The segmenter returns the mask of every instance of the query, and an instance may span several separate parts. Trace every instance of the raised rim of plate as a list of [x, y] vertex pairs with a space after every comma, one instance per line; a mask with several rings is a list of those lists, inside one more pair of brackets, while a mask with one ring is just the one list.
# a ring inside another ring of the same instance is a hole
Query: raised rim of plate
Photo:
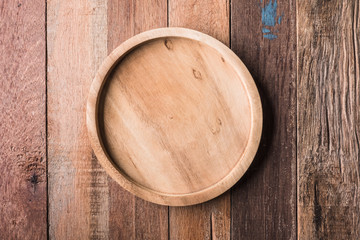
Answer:
[[[253, 79], [246, 67], [236, 54], [225, 45], [211, 36], [205, 34], [191, 29], [170, 27], [172, 28], [160, 28], [147, 31], [134, 36], [121, 44], [104, 60], [94, 78], [89, 91], [86, 110], [86, 121], [90, 142], [96, 156], [100, 163], [111, 177], [126, 190], [148, 201], [163, 205], [178, 206], [183, 206], [196, 204], [210, 200], [222, 194], [234, 185], [243, 175], [249, 167], [254, 158], [258, 148], [261, 136], [263, 119], [261, 101], [257, 88]], [[243, 153], [232, 170], [224, 177], [219, 181], [208, 187], [199, 191], [182, 194], [174, 194], [159, 192], [141, 185], [121, 172], [117, 165], [113, 162], [107, 153], [101, 138], [98, 122], [98, 111], [99, 101], [103, 87], [109, 75], [120, 60], [135, 48], [151, 40], [168, 37], [180, 37], [202, 42], [216, 50], [221, 54], [226, 57], [227, 61], [239, 76], [247, 92], [251, 111], [251, 128], [247, 144]]]

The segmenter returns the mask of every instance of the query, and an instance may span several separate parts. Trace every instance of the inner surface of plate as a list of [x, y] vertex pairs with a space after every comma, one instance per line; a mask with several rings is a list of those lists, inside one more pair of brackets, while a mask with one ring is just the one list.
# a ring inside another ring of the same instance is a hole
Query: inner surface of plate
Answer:
[[251, 127], [251, 111], [248, 96], [241, 80], [224, 56], [208, 45], [195, 40], [178, 37], [156, 38], [138, 46], [126, 55], [114, 68], [106, 80], [98, 105], [100, 133], [105, 150], [121, 172], [134, 182], [155, 191], [173, 194], [183, 194], [195, 192], [208, 188], [223, 179], [234, 167], [241, 158], [248, 141]]

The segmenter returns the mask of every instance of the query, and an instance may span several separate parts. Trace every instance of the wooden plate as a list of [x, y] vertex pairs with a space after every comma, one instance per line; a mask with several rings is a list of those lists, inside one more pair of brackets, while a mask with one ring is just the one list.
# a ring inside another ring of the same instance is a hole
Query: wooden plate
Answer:
[[262, 129], [262, 110], [258, 91], [250, 74], [239, 58], [226, 46], [212, 37], [196, 31], [182, 28], [164, 28], [144, 32], [128, 40], [118, 47], [105, 59], [92, 83], [87, 104], [87, 126], [92, 147], [99, 161], [112, 178], [116, 180], [123, 188], [144, 199], [158, 204], [180, 206], [195, 204], [209, 200], [223, 193], [239, 180], [251, 163], [258, 147]]

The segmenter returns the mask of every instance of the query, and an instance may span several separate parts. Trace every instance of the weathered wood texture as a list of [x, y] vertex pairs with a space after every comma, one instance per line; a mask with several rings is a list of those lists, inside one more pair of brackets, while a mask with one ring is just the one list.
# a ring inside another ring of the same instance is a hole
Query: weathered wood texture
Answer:
[[[263, 1], [231, 0], [231, 47], [243, 61], [253, 76], [258, 87], [262, 99], [264, 119], [263, 134], [257, 156], [246, 174], [232, 190], [231, 214], [232, 220], [231, 230], [233, 239], [296, 239], [296, 233], [296, 86], [296, 43], [295, 0]], [[263, 27], [269, 30], [276, 38], [270, 34], [269, 39], [263, 36]]]
[[307, 0], [298, 2], [297, 8], [298, 26], [298, 112], [297, 116], [298, 122], [297, 152], [298, 158], [298, 227], [299, 239], [360, 239], [360, 193], [359, 172], [360, 154], [359, 150], [360, 102], [360, 93], [359, 38], [360, 34], [359, 21], [359, 0], [339, 1], [323, 1]]
[[186, 207], [170, 207], [169, 222], [170, 239], [230, 239], [230, 193], [229, 191], [218, 197], [205, 203]]
[[0, 239], [47, 239], [46, 194], [46, 85], [45, 61], [46, 57], [45, 42], [45, 2], [41, 0], [19, 2], [10, 0], [0, 1], [0, 105], [0, 172]]
[[169, 27], [184, 27], [196, 30], [207, 34], [219, 40], [225, 44], [229, 46], [230, 36], [229, 18], [230, 10], [230, 5], [229, 0], [213, 0], [207, 1], [203, 0], [199, 1], [195, 0], [169, 0], [169, 10], [168, 15]]
[[[230, 9], [228, 1], [201, 1], [169, 0], [169, 10], [164, 0], [149, 3], [145, 1], [47, 0], [48, 105], [48, 157], [49, 237], [53, 239], [166, 239], [169, 234], [171, 239], [230, 239], [230, 214], [231, 216], [231, 239], [295, 239], [297, 231], [299, 239], [360, 239], [359, 142], [360, 107], [359, 76], [359, 0], [337, 1], [299, 0], [295, 9], [295, 0], [260, 0], [256, 1], [232, 0]], [[85, 102], [90, 84], [100, 62], [116, 46], [136, 33], [152, 28], [166, 26], [167, 19], [171, 26], [189, 27], [210, 34], [228, 45], [231, 26], [231, 46], [253, 74], [261, 94], [264, 111], [264, 132], [259, 152], [248, 172], [232, 190], [231, 205], [229, 192], [207, 203], [184, 208], [170, 208], [168, 223], [168, 209], [141, 200], [123, 190], [111, 180], [99, 165], [88, 143], [85, 122]], [[0, 199], [0, 239], [46, 239], [46, 111], [45, 78], [46, 74], [45, 21], [45, 0], [19, 1], [4, 0], [0, 4], [0, 70], [1, 76], [0, 87], [1, 117], [0, 128]], [[298, 182], [298, 216], [296, 225], [296, 178]], [[296, 18], [300, 19], [297, 24], [297, 59], [296, 54]], [[297, 141], [295, 118], [297, 113]], [[298, 159], [296, 176], [296, 150]], [[275, 18], [271, 21], [276, 7]]]
[[[110, 199], [109, 219], [110, 239], [167, 239], [168, 235], [168, 207], [158, 205], [150, 203], [136, 197], [120, 187], [114, 180], [108, 178], [109, 183]], [[109, 53], [124, 41], [138, 33], [155, 28], [166, 27], [167, 23], [167, 0], [146, 1], [136, 0], [123, 1], [113, 0], [108, 0], [108, 7], [107, 18], [108, 24], [107, 47]]]
[[85, 108], [88, 90], [96, 70], [103, 59], [107, 54], [107, 13], [106, 2], [99, 0], [92, 1], [86, 0], [54, 0], [47, 3], [48, 86], [48, 161], [49, 229], [50, 239], [99, 239], [106, 238], [109, 234], [109, 190], [107, 174], [100, 166], [92, 152], [87, 136], [87, 131], [85, 121]]
[[[189, 207], [170, 207], [169, 217], [170, 239], [230, 239], [230, 191], [215, 199], [205, 203]], [[229, 33], [230, 29], [229, 24], [229, 0], [224, 0], [218, 1], [214, 0], [210, 1], [182, 0], [169, 0], [169, 14], [168, 18], [170, 27], [185, 27], [197, 30], [205, 33], [216, 38], [229, 46]]]

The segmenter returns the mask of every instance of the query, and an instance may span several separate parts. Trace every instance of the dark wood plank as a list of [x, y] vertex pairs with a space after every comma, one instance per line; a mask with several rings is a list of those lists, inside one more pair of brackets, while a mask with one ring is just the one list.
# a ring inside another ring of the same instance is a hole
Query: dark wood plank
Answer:
[[[115, 182], [109, 178], [110, 204], [109, 219], [110, 239], [168, 239], [168, 207], [164, 206], [156, 205], [138, 198], [124, 190]], [[108, 0], [108, 39], [107, 44], [109, 53], [121, 43], [134, 35], [147, 30], [167, 26], [167, 0], [146, 1], [136, 0], [121, 1], [115, 0]]]
[[231, 0], [231, 47], [243, 61], [253, 76], [259, 89], [262, 101], [264, 118], [263, 134], [258, 153], [252, 165], [245, 175], [232, 190], [232, 205], [231, 209], [232, 223], [232, 239], [296, 239], [296, 233], [296, 21], [295, 0], [286, 1], [282, 0], [261, 0], [257, 1], [237, 0]]
[[49, 210], [49, 234], [51, 239], [105, 239], [109, 234], [109, 190], [107, 175], [98, 163], [92, 151], [88, 140], [85, 115], [86, 100], [90, 85], [98, 67], [107, 54], [107, 8], [106, 1], [98, 0], [91, 1], [83, 0], [53, 0], [47, 2], [47, 18], [48, 62], [47, 66], [48, 78], [48, 109], [48, 170]]
[[0, 99], [1, 106], [0, 111], [0, 197], [1, 201], [0, 208], [0, 239], [47, 239], [47, 224], [46, 169], [46, 82], [45, 61], [46, 57], [45, 44], [45, 0], [25, 1], [2, 0], [0, 4]]
[[298, 225], [299, 239], [360, 239], [360, 207], [359, 203], [360, 195], [359, 171], [360, 157], [359, 139], [360, 131], [360, 93], [359, 38], [360, 34], [359, 21], [359, 0], [339, 1], [326, 1], [306, 0], [297, 2], [297, 18], [302, 20], [298, 22], [298, 115], [298, 138], [297, 142], [298, 168]]
[[230, 192], [226, 192], [226, 193], [208, 202], [186, 207], [170, 207], [170, 239], [230, 239]]
[[[170, 239], [230, 239], [230, 191], [219, 197], [206, 203], [188, 207], [170, 207], [169, 213]], [[197, 30], [208, 34], [229, 45], [229, 0], [223, 0], [219, 1], [215, 0], [207, 1], [185, 0], [169, 0], [169, 27], [185, 27]]]

